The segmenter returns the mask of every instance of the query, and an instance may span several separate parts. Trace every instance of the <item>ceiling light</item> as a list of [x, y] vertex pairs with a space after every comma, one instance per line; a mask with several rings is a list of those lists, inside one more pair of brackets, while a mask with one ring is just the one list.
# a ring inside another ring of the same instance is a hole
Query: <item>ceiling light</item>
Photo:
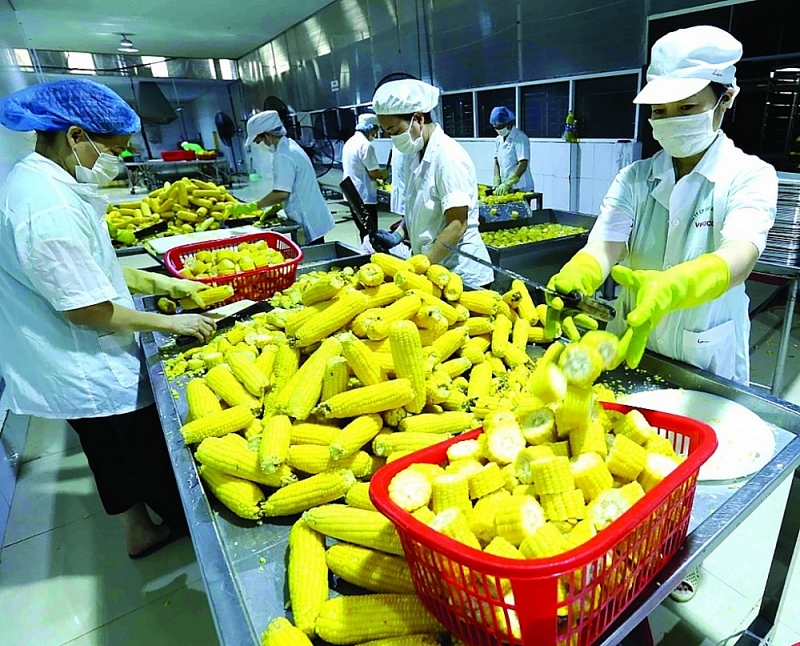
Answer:
[[136, 53], [139, 51], [134, 44], [124, 33], [119, 33], [122, 37], [118, 47], [118, 51], [126, 53]]

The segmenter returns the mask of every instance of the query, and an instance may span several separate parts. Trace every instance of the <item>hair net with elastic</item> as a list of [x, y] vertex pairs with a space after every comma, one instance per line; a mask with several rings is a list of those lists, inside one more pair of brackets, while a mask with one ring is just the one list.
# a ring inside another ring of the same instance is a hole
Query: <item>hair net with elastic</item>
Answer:
[[515, 121], [515, 115], [511, 110], [504, 106], [497, 106], [492, 109], [489, 120], [491, 125], [495, 126], [496, 125], [506, 124]]
[[651, 61], [647, 71], [647, 84], [633, 101], [639, 104], [662, 104], [683, 100], [699, 92], [712, 82], [734, 87], [734, 96], [738, 93], [735, 76], [735, 63], [742, 59], [742, 44], [729, 33], [716, 27], [703, 25], [672, 31], [661, 38], [652, 46]]
[[247, 138], [244, 145], [249, 145], [253, 144], [257, 136], [264, 133], [283, 136], [286, 135], [286, 129], [281, 121], [277, 111], [272, 110], [268, 110], [255, 114], [249, 118], [246, 125], [247, 131]]
[[379, 87], [374, 94], [372, 102], [374, 111], [379, 115], [406, 115], [416, 113], [429, 113], [437, 106], [439, 99], [439, 89], [427, 83], [412, 79], [405, 79], [386, 83]]
[[358, 116], [358, 121], [355, 127], [356, 130], [363, 132], [370, 132], [379, 127], [377, 115], [370, 113], [363, 113]]
[[131, 134], [141, 129], [141, 122], [135, 111], [116, 93], [104, 85], [85, 79], [66, 79], [30, 86], [0, 99], [0, 124], [14, 131], [55, 131], [66, 130], [71, 126], [79, 126], [90, 132], [104, 134]]

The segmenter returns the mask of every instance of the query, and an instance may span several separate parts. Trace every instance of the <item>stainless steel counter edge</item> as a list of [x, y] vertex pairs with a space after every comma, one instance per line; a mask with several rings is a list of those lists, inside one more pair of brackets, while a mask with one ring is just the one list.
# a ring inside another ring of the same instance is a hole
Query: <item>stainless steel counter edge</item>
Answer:
[[199, 480], [194, 460], [178, 430], [181, 425], [176, 405], [166, 379], [155, 339], [152, 333], [142, 333], [140, 337], [147, 363], [147, 368], [183, 504], [186, 514], [191, 536], [220, 643], [224, 646], [243, 646], [260, 643], [242, 601], [242, 593], [238, 588], [231, 564], [226, 555], [212, 516], [213, 512]]

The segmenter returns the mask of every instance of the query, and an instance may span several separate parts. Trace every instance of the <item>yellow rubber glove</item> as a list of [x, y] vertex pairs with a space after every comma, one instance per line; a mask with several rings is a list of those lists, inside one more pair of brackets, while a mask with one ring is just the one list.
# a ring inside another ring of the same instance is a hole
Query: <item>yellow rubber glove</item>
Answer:
[[122, 271], [127, 286], [132, 294], [141, 294], [160, 295], [165, 294], [173, 298], [180, 298], [188, 296], [207, 287], [205, 284], [187, 279], [180, 279], [151, 272], [144, 271], [127, 266], [123, 266]]
[[636, 298], [636, 307], [627, 315], [626, 322], [633, 330], [625, 359], [629, 367], [637, 368], [643, 354], [649, 334], [668, 313], [678, 310], [691, 308], [712, 300], [724, 294], [730, 286], [730, 270], [726, 261], [717, 255], [708, 253], [664, 271], [646, 270], [635, 270], [622, 266], [615, 266], [610, 274], [620, 285], [632, 290]]
[[[602, 268], [594, 256], [588, 252], [580, 251], [567, 262], [558, 273], [551, 277], [547, 285], [547, 289], [566, 294], [575, 291], [588, 296], [593, 295], [602, 284], [605, 278]], [[563, 300], [559, 297], [546, 294], [546, 301], [549, 307], [559, 310], [563, 309], [564, 305]]]

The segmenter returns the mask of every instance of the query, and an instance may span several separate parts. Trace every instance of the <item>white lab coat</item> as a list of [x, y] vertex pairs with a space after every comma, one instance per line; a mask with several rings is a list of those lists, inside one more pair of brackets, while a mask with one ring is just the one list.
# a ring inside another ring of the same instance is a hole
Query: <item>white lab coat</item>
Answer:
[[[635, 270], [663, 270], [715, 250], [729, 240], [750, 241], [760, 253], [764, 250], [767, 234], [774, 221], [777, 197], [777, 177], [773, 167], [754, 156], [746, 155], [722, 131], [693, 171], [676, 184], [672, 158], [661, 150], [653, 158], [635, 162], [619, 172], [603, 201], [598, 220], [590, 233], [589, 240], [626, 242], [629, 250], [624, 264]], [[743, 384], [749, 383], [749, 331], [748, 300], [744, 284], [739, 284], [712, 302], [668, 314], [651, 333], [646, 346], [651, 350]], [[624, 319], [636, 304], [633, 294], [625, 288], [618, 299], [617, 318], [610, 328], [619, 333], [625, 326]]]
[[[468, 210], [467, 229], [457, 246], [465, 252], [489, 261], [489, 254], [478, 230], [479, 219], [477, 201], [477, 184], [475, 166], [466, 151], [437, 125], [433, 131], [421, 161], [418, 154], [406, 155], [404, 174], [405, 180], [405, 227], [414, 254], [426, 253], [444, 228], [445, 224], [444, 212], [450, 208], [466, 206]], [[458, 273], [466, 284], [476, 287], [485, 285], [493, 281], [493, 271], [452, 251], [441, 264]]]
[[358, 192], [365, 204], [377, 204], [377, 182], [369, 176], [369, 172], [380, 169], [374, 147], [364, 133], [357, 130], [354, 135], [343, 144], [342, 155], [343, 177], [350, 177]]
[[405, 176], [406, 156], [393, 147], [391, 151], [391, 176], [392, 190], [390, 194], [390, 211], [396, 214], [405, 215]]
[[303, 227], [307, 242], [320, 238], [332, 230], [335, 225], [332, 215], [322, 195], [314, 169], [307, 155], [295, 141], [285, 136], [280, 139], [273, 157], [273, 190], [289, 192], [290, 196], [283, 205], [284, 210], [289, 218]]
[[15, 165], [0, 190], [0, 319], [4, 337], [0, 347], [0, 364], [6, 384], [0, 406], [16, 413], [61, 419], [110, 416], [134, 411], [152, 403], [152, 394], [136, 334], [104, 332], [70, 323], [63, 312], [109, 301], [133, 309], [134, 303], [127, 288], [103, 219], [106, 203], [93, 188], [76, 182], [65, 170], [37, 153], [31, 153]]
[[534, 185], [530, 165], [530, 141], [526, 134], [514, 125], [505, 138], [499, 134], [495, 140], [495, 158], [500, 169], [501, 180], [505, 181], [515, 170], [520, 160], [528, 160], [528, 166], [518, 181], [512, 188], [517, 191], [528, 192], [533, 191]]

